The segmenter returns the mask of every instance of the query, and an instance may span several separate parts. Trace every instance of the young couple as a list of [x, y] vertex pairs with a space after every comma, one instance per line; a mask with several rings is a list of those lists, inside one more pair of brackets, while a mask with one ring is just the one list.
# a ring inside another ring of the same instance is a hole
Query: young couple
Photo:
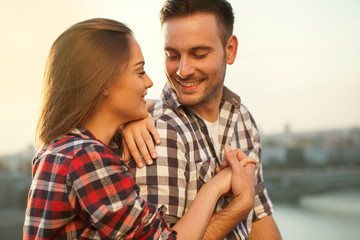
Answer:
[[[273, 209], [264, 187], [261, 166], [258, 156], [260, 149], [255, 123], [236, 95], [223, 86], [226, 66], [235, 61], [238, 40], [232, 34], [233, 16], [230, 4], [223, 0], [191, 0], [187, 1], [169, 0], [164, 3], [161, 13], [161, 18], [165, 42], [166, 73], [170, 84], [165, 86], [162, 99], [154, 105], [152, 109], [161, 140], [154, 165], [139, 169], [132, 160], [133, 170], [113, 151], [114, 135], [127, 123], [146, 118], [148, 114], [144, 97], [152, 83], [144, 70], [145, 63], [140, 47], [128, 27], [117, 21], [106, 19], [91, 19], [73, 25], [57, 38], [51, 49], [45, 71], [42, 95], [42, 104], [37, 129], [37, 142], [40, 147], [33, 160], [33, 179], [29, 193], [24, 226], [24, 239], [213, 239], [228, 238], [279, 239], [280, 235], [272, 216]], [[127, 145], [133, 153], [135, 145], [141, 146], [142, 138], [134, 144], [128, 134]], [[151, 143], [147, 142], [150, 151], [154, 152]], [[146, 159], [147, 152], [139, 147]], [[170, 216], [165, 218], [166, 210]]]

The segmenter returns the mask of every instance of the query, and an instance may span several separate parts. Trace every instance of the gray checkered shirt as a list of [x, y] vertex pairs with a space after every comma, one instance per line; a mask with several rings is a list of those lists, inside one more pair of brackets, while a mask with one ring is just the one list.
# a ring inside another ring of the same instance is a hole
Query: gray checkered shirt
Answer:
[[[161, 138], [161, 144], [156, 146], [158, 157], [151, 166], [147, 166], [141, 169], [136, 168], [134, 161], [130, 162], [132, 173], [136, 182], [141, 187], [140, 196], [149, 202], [159, 206], [164, 205], [168, 208], [167, 219], [169, 225], [173, 225], [189, 208], [202, 184], [209, 181], [214, 175], [216, 167], [220, 165], [224, 156], [223, 146], [230, 145], [233, 149], [239, 148], [258, 162], [255, 171], [256, 175], [255, 200], [254, 207], [245, 220], [239, 223], [225, 239], [248, 239], [249, 232], [253, 221], [273, 213], [273, 207], [266, 190], [260, 161], [261, 153], [260, 141], [256, 125], [250, 113], [240, 102], [240, 97], [233, 93], [225, 87], [219, 109], [219, 140], [221, 147], [220, 160], [216, 155], [213, 143], [207, 131], [205, 123], [191, 109], [181, 105], [175, 93], [167, 82], [163, 90], [162, 98], [156, 102], [151, 111], [156, 123], [156, 127]], [[227, 206], [229, 200], [222, 196], [217, 205], [217, 211]]]

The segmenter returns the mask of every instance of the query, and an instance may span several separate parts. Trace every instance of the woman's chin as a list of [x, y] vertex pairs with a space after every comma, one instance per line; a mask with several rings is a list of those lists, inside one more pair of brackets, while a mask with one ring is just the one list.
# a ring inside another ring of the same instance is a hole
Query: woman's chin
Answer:
[[133, 117], [130, 121], [129, 119], [129, 122], [132, 121], [140, 120], [146, 118], [148, 116], [148, 112], [146, 111], [144, 111], [138, 114], [137, 113], [135, 117], [134, 115]]

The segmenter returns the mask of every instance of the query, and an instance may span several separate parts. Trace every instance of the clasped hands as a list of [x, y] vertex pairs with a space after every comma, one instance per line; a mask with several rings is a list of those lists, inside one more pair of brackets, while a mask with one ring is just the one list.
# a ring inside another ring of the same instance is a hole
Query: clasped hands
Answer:
[[229, 146], [225, 146], [224, 149], [225, 153], [225, 157], [222, 163], [221, 170], [217, 168], [217, 175], [212, 179], [216, 180], [217, 177], [221, 177], [225, 174], [228, 179], [230, 176], [230, 180], [225, 180], [225, 184], [231, 182], [224, 190], [223, 194], [230, 193], [230, 189], [231, 191], [232, 201], [236, 201], [238, 200], [243, 204], [248, 204], [249, 210], [252, 208], [255, 194], [255, 168], [256, 162], [253, 158], [249, 157], [239, 149], [232, 150]]

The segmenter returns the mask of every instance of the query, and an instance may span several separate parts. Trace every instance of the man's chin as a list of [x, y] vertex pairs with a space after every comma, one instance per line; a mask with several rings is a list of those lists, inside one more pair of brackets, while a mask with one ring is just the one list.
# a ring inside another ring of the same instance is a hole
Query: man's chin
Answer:
[[179, 101], [182, 105], [192, 107], [190, 106], [195, 106], [199, 104], [201, 101], [201, 100], [192, 96], [187, 95], [183, 95], [179, 97]]

